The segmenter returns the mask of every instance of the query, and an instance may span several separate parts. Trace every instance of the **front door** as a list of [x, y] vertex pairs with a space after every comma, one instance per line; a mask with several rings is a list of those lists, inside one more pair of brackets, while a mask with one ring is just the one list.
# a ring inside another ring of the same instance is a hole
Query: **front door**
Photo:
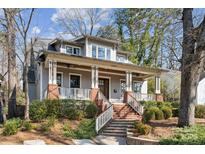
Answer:
[[101, 91], [108, 100], [109, 98], [109, 79], [101, 78], [99, 78], [99, 84], [98, 85]]

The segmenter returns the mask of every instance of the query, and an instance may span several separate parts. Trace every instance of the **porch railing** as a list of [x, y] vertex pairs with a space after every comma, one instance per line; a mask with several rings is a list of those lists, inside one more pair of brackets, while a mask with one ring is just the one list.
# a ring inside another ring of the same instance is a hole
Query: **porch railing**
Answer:
[[90, 95], [91, 89], [87, 89], [75, 88], [71, 88], [59, 87], [59, 95], [60, 99], [68, 99], [83, 100], [90, 100]]
[[138, 101], [155, 101], [156, 97], [154, 94], [149, 94], [137, 93], [133, 93], [133, 97]]
[[99, 91], [98, 94], [98, 99], [102, 104], [100, 105], [107, 106], [106, 110], [101, 113], [96, 119], [96, 132], [98, 133], [101, 128], [106, 125], [108, 121], [109, 122], [113, 117], [113, 107], [112, 103], [110, 103], [108, 99], [105, 97], [101, 91]]
[[144, 110], [143, 107], [143, 106], [133, 95], [129, 94], [128, 95], [128, 102], [127, 102], [135, 111], [141, 115], [142, 115]]

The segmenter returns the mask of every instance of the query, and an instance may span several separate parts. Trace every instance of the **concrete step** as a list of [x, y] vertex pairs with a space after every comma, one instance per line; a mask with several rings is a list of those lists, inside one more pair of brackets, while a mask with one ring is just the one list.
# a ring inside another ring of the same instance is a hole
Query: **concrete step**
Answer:
[[122, 137], [126, 137], [126, 133], [103, 133], [100, 135], [109, 136], [113, 136]]
[[128, 125], [132, 125], [134, 123], [131, 121], [121, 121], [117, 120], [119, 121], [112, 121], [111, 124], [117, 124]]
[[121, 134], [126, 133], [126, 129], [122, 130], [114, 129], [105, 129], [101, 132], [104, 133], [123, 133]]
[[108, 126], [113, 127], [117, 127], [126, 128], [130, 128], [135, 127], [133, 125], [129, 125], [115, 124], [111, 124]]
[[126, 128], [124, 127], [116, 127], [108, 126], [104, 129], [109, 130], [126, 130]]

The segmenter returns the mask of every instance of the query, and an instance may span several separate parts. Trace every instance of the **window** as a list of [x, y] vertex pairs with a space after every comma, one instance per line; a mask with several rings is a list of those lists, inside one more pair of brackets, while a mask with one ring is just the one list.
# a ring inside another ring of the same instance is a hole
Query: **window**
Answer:
[[63, 78], [63, 74], [61, 73], [57, 73], [57, 77], [56, 75], [57, 79], [57, 84], [60, 88], [61, 87], [63, 83], [63, 79], [61, 78]]
[[70, 88], [80, 88], [80, 75], [70, 75]]
[[66, 53], [73, 55], [80, 55], [80, 48], [68, 46], [66, 46]]
[[122, 79], [120, 84], [121, 92], [121, 97], [123, 97], [123, 95], [126, 89], [126, 82], [123, 80]]
[[99, 47], [98, 48], [98, 58], [101, 59], [105, 59], [105, 48]]
[[96, 46], [94, 45], [92, 45], [92, 57], [95, 58], [96, 58]]
[[133, 91], [137, 93], [141, 93], [141, 91], [142, 83], [140, 82], [133, 82]]
[[73, 48], [73, 54], [76, 55], [80, 55], [80, 49], [78, 48]]
[[66, 53], [71, 54], [72, 54], [72, 47], [68, 46], [66, 46]]
[[117, 57], [117, 61], [121, 62], [125, 62], [126, 60], [126, 56], [124, 55], [119, 55], [118, 53]]
[[107, 49], [107, 52], [106, 59], [109, 60], [111, 59], [111, 54], [110, 49]]

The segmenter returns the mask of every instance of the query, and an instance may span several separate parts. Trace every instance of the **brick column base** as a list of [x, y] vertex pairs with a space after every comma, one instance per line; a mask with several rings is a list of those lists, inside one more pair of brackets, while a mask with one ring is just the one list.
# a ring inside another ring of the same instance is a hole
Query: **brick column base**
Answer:
[[133, 92], [131, 91], [125, 91], [123, 97], [123, 103], [128, 103], [128, 95], [132, 95]]
[[90, 100], [94, 102], [98, 101], [97, 100], [97, 99], [99, 88], [92, 88], [90, 94]]
[[47, 98], [50, 99], [59, 99], [59, 94], [58, 85], [56, 84], [48, 84], [47, 93]]
[[156, 94], [156, 101], [161, 102], [163, 102], [163, 95], [161, 94]]

